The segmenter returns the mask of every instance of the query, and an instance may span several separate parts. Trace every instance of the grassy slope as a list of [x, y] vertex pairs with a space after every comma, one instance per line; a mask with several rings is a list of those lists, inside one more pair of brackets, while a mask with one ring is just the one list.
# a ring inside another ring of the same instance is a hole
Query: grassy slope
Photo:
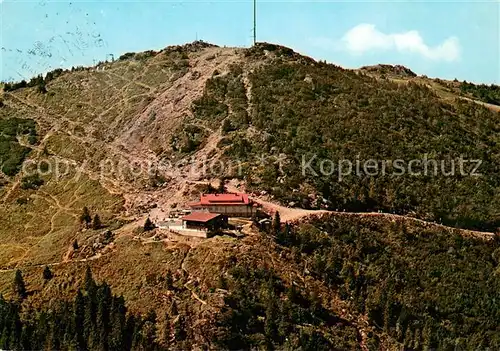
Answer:
[[142, 180], [130, 176], [126, 167], [122, 172], [116, 168], [114, 174], [104, 174], [104, 184], [99, 181], [100, 162], [104, 160], [129, 161], [129, 154], [109, 143], [118, 138], [134, 124], [134, 119], [157, 94], [156, 88], [168, 86], [171, 82], [184, 74], [187, 61], [183, 53], [174, 51], [150, 55], [139, 55], [135, 58], [100, 65], [99, 69], [85, 69], [64, 73], [47, 84], [47, 92], [43, 94], [34, 87], [4, 93], [2, 98], [5, 104], [0, 110], [0, 118], [7, 120], [11, 118], [29, 118], [36, 121], [39, 138], [37, 145], [29, 146], [32, 150], [29, 161], [41, 165], [44, 161], [53, 171], [59, 163], [60, 171], [70, 173], [56, 176], [53, 172], [43, 177], [45, 184], [35, 190], [24, 190], [20, 188], [20, 181], [26, 174], [13, 175], [2, 187], [3, 202], [0, 206], [0, 244], [3, 252], [0, 262], [0, 268], [7, 268], [15, 265], [49, 263], [61, 261], [70, 244], [81, 236], [79, 218], [83, 206], [88, 206], [93, 214], [98, 213], [106, 225], [122, 212], [124, 200], [113, 185], [116, 179], [123, 177], [134, 183]]
[[69, 245], [81, 235], [79, 217], [82, 209], [85, 205], [94, 213], [98, 213], [105, 224], [110, 223], [121, 210], [123, 205], [123, 199], [119, 196], [111, 195], [96, 182], [90, 179], [85, 175], [78, 175], [73, 172], [59, 179], [51, 179], [45, 176], [45, 184], [36, 190], [24, 190], [18, 187], [14, 190], [0, 207], [0, 223], [2, 230], [0, 241], [2, 248], [1, 267], [6, 268], [18, 265], [51, 263], [61, 261]]

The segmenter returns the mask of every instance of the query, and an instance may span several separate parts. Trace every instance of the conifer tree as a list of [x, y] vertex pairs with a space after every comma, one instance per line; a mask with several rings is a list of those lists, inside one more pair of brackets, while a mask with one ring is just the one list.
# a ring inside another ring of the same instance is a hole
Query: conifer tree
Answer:
[[114, 233], [113, 235], [112, 231], [108, 230], [104, 233], [104, 241], [106, 244], [112, 242], [114, 238]]
[[172, 318], [173, 317], [178, 315], [178, 308], [176, 303], [175, 300], [173, 300], [169, 310], [169, 314]]
[[100, 218], [98, 214], [95, 214], [92, 221], [92, 229], [97, 230], [101, 228], [102, 224]]
[[21, 342], [22, 324], [19, 317], [19, 313], [16, 308], [15, 314], [14, 312], [11, 321], [10, 330], [9, 347], [14, 350], [16, 350], [20, 349]]
[[132, 334], [131, 333], [132, 339], [132, 341], [131, 346], [132, 350], [137, 350], [142, 349], [144, 348], [141, 348], [143, 341], [143, 337], [141, 331], [143, 322], [139, 320], [137, 320], [135, 324], [135, 327]]
[[125, 349], [130, 350], [131, 350], [134, 342], [135, 333], [136, 329], [136, 319], [133, 314], [127, 317], [126, 323], [125, 336], [124, 341]]
[[296, 303], [298, 301], [299, 293], [297, 290], [297, 289], [294, 284], [291, 284], [289, 288], [287, 290], [287, 296], [288, 300], [292, 303]]
[[151, 309], [145, 319], [143, 327], [144, 337], [144, 341], [148, 350], [151, 346], [153, 346], [156, 338], [156, 327], [157, 317], [155, 311]]
[[42, 80], [38, 83], [37, 88], [38, 92], [39, 92], [43, 94], [47, 93], [46, 85], [44, 80]]
[[186, 330], [185, 319], [183, 315], [179, 315], [179, 318], [177, 318], [177, 321], [174, 326], [174, 336], [176, 341], [181, 341], [185, 340], [187, 335]]
[[80, 222], [86, 226], [88, 228], [92, 220], [89, 210], [86, 206], [84, 207], [83, 208], [82, 213], [80, 217]]
[[76, 341], [77, 349], [84, 350], [86, 347], [84, 332], [85, 306], [84, 298], [82, 294], [80, 289], [79, 289], [75, 298], [74, 305], [74, 315], [73, 315], [76, 334]]
[[162, 335], [163, 343], [166, 345], [168, 345], [170, 341], [171, 337], [172, 330], [171, 326], [172, 327], [170, 320], [169, 312], [167, 310], [165, 313], [163, 328], [162, 331]]
[[33, 344], [32, 342], [33, 338], [33, 328], [32, 326], [28, 324], [24, 324], [22, 329], [21, 336], [21, 346], [20, 348], [24, 350], [37, 349], [36, 344], [33, 340]]
[[97, 302], [96, 325], [96, 332], [97, 330], [96, 338], [97, 338], [96, 342], [100, 347], [101, 349], [106, 350], [108, 349], [109, 320], [109, 307], [111, 303], [112, 298], [111, 293], [109, 286], [104, 282], [97, 290]]
[[9, 347], [10, 329], [6, 322], [0, 334], [0, 349], [3, 350], [7, 350], [11, 347]]
[[95, 290], [91, 290], [91, 292], [87, 292], [87, 296], [85, 296], [84, 322], [84, 329], [83, 327], [84, 334], [84, 338], [88, 348], [91, 349], [97, 349], [97, 343], [96, 331], [95, 318]]
[[52, 279], [53, 275], [49, 267], [47, 266], [45, 266], [43, 273], [43, 278], [44, 280], [48, 280]]
[[109, 348], [113, 350], [121, 350], [125, 348], [126, 309], [124, 300], [122, 296], [118, 297], [114, 297], [112, 300], [111, 312], [110, 317], [110, 327], [109, 344]]
[[497, 227], [494, 232], [494, 240], [496, 244], [500, 243], [500, 227]]
[[87, 293], [89, 298], [90, 298], [94, 301], [95, 300], [96, 284], [92, 276], [92, 272], [91, 271], [90, 266], [87, 266], [85, 274], [84, 283], [84, 287]]
[[272, 292], [272, 287], [269, 288], [268, 297], [266, 303], [266, 307], [265, 314], [266, 314], [264, 326], [264, 331], [267, 337], [271, 339], [271, 340], [275, 340], [277, 336], [277, 321], [279, 317], [278, 312], [279, 314], [278, 307], [276, 301], [276, 297], [273, 290]]
[[273, 234], [278, 234], [281, 229], [281, 224], [280, 213], [277, 211], [274, 216], [273, 222], [272, 224], [272, 228]]
[[58, 312], [59, 324], [58, 335], [58, 339], [60, 343], [69, 349], [76, 349], [76, 341], [75, 334], [76, 336], [74, 320], [72, 317], [72, 307], [69, 303], [63, 302], [63, 306], [60, 312]]
[[144, 227], [143, 226], [144, 231], [150, 231], [154, 229], [155, 227], [153, 223], [150, 219], [149, 217], [145, 220]]

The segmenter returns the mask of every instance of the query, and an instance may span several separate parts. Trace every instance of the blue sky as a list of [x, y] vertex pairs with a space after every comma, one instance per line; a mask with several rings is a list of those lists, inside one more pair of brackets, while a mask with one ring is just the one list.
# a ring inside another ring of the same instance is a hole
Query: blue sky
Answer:
[[[403, 64], [420, 74], [447, 79], [455, 78], [480, 83], [500, 83], [500, 5], [499, 1], [479, 2], [442, 2], [432, 1], [420, 2], [386, 1], [382, 2], [310, 1], [258, 1], [258, 18], [257, 39], [289, 46], [300, 53], [350, 68], [379, 63]], [[92, 65], [94, 61], [104, 60], [112, 53], [116, 57], [126, 52], [153, 49], [157, 50], [166, 46], [191, 42], [197, 38], [220, 45], [245, 47], [252, 45], [252, 1], [95, 1], [52, 1], [48, 0], [30, 1], [0, 0], [1, 38], [0, 80], [20, 80], [59, 67], [66, 68], [79, 65]]]

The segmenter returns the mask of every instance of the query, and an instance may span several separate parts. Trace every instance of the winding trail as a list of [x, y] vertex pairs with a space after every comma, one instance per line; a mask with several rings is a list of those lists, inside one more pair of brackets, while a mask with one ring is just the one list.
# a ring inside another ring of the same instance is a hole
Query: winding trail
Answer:
[[281, 222], [294, 222], [312, 216], [321, 216], [327, 214], [334, 214], [340, 216], [363, 217], [380, 217], [395, 221], [407, 221], [421, 224], [425, 226], [429, 226], [446, 230], [450, 232], [458, 232], [465, 236], [472, 236], [488, 240], [494, 238], [494, 233], [457, 228], [447, 226], [434, 222], [430, 222], [420, 219], [408, 216], [378, 212], [345, 212], [322, 210], [308, 210], [297, 208], [291, 208], [279, 205], [253, 196], [251, 199], [260, 204], [266, 212], [274, 214], [279, 211]]

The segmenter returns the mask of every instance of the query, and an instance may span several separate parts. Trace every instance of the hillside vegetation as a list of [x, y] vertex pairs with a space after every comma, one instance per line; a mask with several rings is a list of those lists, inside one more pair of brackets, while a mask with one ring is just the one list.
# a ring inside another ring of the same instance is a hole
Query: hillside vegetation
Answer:
[[[244, 174], [249, 187], [267, 191], [286, 204], [290, 203], [307, 208], [322, 208], [355, 212], [364, 211], [380, 211], [415, 215], [420, 218], [459, 227], [493, 230], [500, 225], [498, 214], [500, 183], [498, 161], [500, 155], [498, 129], [500, 115], [472, 102], [457, 99], [452, 103], [444, 101], [430, 88], [412, 81], [402, 84], [322, 63], [289, 61], [287, 52], [278, 52], [271, 64], [261, 65], [252, 72], [248, 72], [245, 65], [234, 67], [229, 74], [209, 80], [203, 97], [194, 104], [193, 113], [198, 119], [222, 123], [227, 135], [220, 144], [228, 157], [247, 162]], [[412, 171], [421, 175], [395, 173], [394, 160], [411, 161], [435, 160], [427, 166], [427, 174], [423, 164], [414, 166]], [[366, 160], [375, 160], [379, 170], [375, 177], [363, 169]], [[353, 166], [351, 175], [339, 174], [339, 162], [350, 162]], [[470, 162], [463, 167], [465, 176], [460, 173], [459, 161], [461, 157], [466, 160], [481, 160], [481, 164]], [[255, 57], [251, 60], [264, 60], [261, 46], [250, 50]], [[326, 163], [324, 175], [320, 170], [323, 159], [332, 163]], [[357, 160], [361, 163], [359, 174], [354, 174]], [[476, 166], [481, 176], [470, 175]], [[384, 163], [387, 167], [385, 174], [380, 173]], [[267, 162], [262, 162], [261, 155], [266, 155]], [[274, 161], [282, 158], [281, 167]]]
[[352, 308], [367, 316], [370, 324], [387, 333], [404, 345], [406, 349], [433, 349], [446, 350], [458, 347], [465, 349], [495, 349], [500, 347], [500, 333], [497, 328], [500, 316], [496, 300], [497, 292], [500, 287], [499, 265], [500, 243], [498, 238], [489, 242], [479, 239], [465, 239], [459, 234], [451, 235], [447, 232], [408, 226], [400, 222], [357, 220], [344, 217], [332, 216], [301, 225], [297, 228], [286, 228], [277, 234], [276, 241], [286, 247], [294, 250], [296, 262], [302, 264], [310, 270], [311, 274], [339, 293], [342, 299], [349, 301]]
[[475, 98], [482, 101], [496, 105], [500, 105], [500, 86], [494, 85], [484, 85], [486, 84], [476, 85], [471, 83], [463, 82], [460, 86], [460, 91], [466, 94], [471, 94]]
[[30, 119], [23, 119], [15, 117], [7, 119], [0, 120], [0, 163], [2, 172], [8, 176], [13, 176], [18, 172], [23, 162], [30, 151], [29, 147], [22, 145], [19, 138], [25, 137], [26, 141], [30, 144], [35, 144], [37, 141], [37, 136], [36, 127], [34, 121]]

